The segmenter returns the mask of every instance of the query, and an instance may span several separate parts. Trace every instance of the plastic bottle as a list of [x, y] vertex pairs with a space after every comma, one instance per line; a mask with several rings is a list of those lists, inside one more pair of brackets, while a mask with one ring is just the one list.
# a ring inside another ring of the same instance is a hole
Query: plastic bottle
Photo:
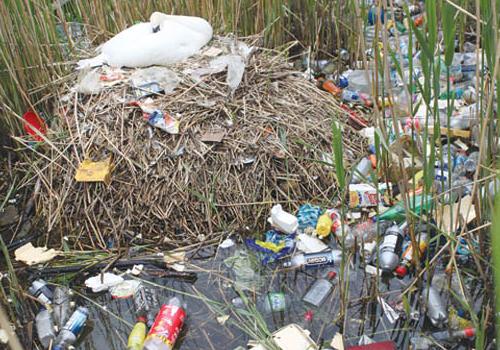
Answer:
[[341, 99], [345, 102], [358, 102], [360, 101], [360, 97], [358, 93], [354, 91], [346, 89], [343, 89], [341, 95]]
[[88, 309], [84, 307], [78, 307], [71, 316], [62, 329], [56, 339], [56, 345], [53, 350], [59, 350], [66, 349], [70, 345], [74, 344], [78, 336], [81, 332], [84, 327], [89, 315]]
[[[409, 198], [410, 211], [414, 212], [417, 216], [421, 214], [428, 211], [432, 205], [432, 195], [423, 196], [425, 195], [417, 195], [417, 196]], [[403, 201], [400, 201], [392, 207], [385, 211], [377, 217], [377, 220], [397, 221], [401, 221], [405, 219], [405, 209]]]
[[[401, 278], [407, 275], [409, 269], [414, 266], [416, 262], [413, 258], [413, 245], [411, 241], [407, 248], [403, 253], [401, 257], [401, 262], [399, 266], [395, 270], [396, 275]], [[418, 238], [417, 236], [419, 251], [420, 258], [428, 247], [428, 238], [426, 232], [421, 232]]]
[[298, 219], [293, 215], [288, 213], [283, 210], [281, 205], [279, 204], [274, 206], [271, 210], [271, 215], [268, 219], [269, 223], [278, 230], [284, 233], [289, 234], [293, 233], [297, 230], [298, 226]]
[[167, 304], [162, 305], [156, 317], [155, 321], [148, 334], [143, 345], [145, 350], [169, 350], [173, 349], [177, 338], [183, 326], [186, 315], [179, 298], [174, 297], [169, 300]]
[[48, 288], [47, 282], [41, 279], [38, 279], [34, 281], [33, 280], [32, 284], [29, 289], [29, 293], [34, 296], [37, 300], [44, 304], [51, 304], [52, 302], [53, 294], [49, 287]]
[[153, 325], [155, 319], [156, 313], [160, 306], [156, 296], [154, 289], [146, 287], [142, 284], [141, 284], [134, 295], [134, 303], [137, 317], [146, 317], [147, 321], [147, 326], [150, 327]]
[[335, 85], [333, 81], [329, 80], [324, 80], [321, 85], [322, 89], [329, 92], [335, 96], [339, 97], [342, 93], [342, 90], [337, 86]]
[[394, 225], [387, 229], [383, 237], [383, 240], [379, 248], [379, 254], [378, 259], [379, 265], [382, 270], [386, 272], [392, 272], [397, 266], [399, 262], [399, 256], [401, 252], [403, 240], [403, 229], [406, 225], [406, 221], [402, 226]]
[[460, 339], [470, 339], [474, 338], [476, 332], [474, 327], [469, 327], [462, 330], [450, 331], [445, 331], [435, 332], [430, 335], [435, 339], [439, 341], [448, 341]]
[[54, 326], [50, 312], [45, 308], [40, 310], [36, 316], [35, 320], [37, 333], [40, 342], [44, 348], [48, 348], [53, 341], [56, 337], [54, 329]]
[[318, 220], [316, 227], [316, 232], [319, 237], [323, 238], [328, 236], [331, 232], [333, 221], [331, 218], [331, 213], [327, 211], [319, 217]]
[[258, 301], [258, 306], [260, 310], [267, 314], [274, 312], [280, 312], [284, 311], [289, 308], [291, 304], [290, 297], [286, 294], [282, 292], [269, 292], [264, 295]]
[[443, 327], [447, 323], [448, 319], [448, 313], [438, 291], [431, 285], [430, 287], [425, 287], [422, 292], [423, 299], [427, 301], [427, 308], [426, 312], [427, 316], [431, 322], [435, 327]]
[[479, 159], [479, 152], [475, 151], [477, 152], [472, 152], [464, 163], [464, 167], [467, 172], [472, 173], [476, 171], [476, 169]]
[[330, 265], [334, 265], [335, 261], [337, 263], [341, 261], [342, 257], [342, 251], [338, 250], [327, 250], [329, 251], [315, 253], [303, 254], [295, 255], [289, 260], [283, 263], [283, 267], [287, 268], [296, 267], [300, 267], [311, 268]]
[[146, 322], [146, 318], [141, 316], [137, 317], [137, 321], [128, 337], [127, 350], [142, 350], [147, 331]]
[[369, 174], [372, 168], [372, 164], [370, 159], [367, 157], [363, 157], [359, 163], [358, 163], [353, 171], [351, 183], [354, 184], [358, 184], [364, 181], [366, 177], [368, 177]]
[[333, 288], [333, 284], [325, 278], [320, 278], [315, 281], [310, 287], [302, 299], [304, 302], [317, 307], [321, 306], [328, 296]]
[[52, 305], [54, 321], [59, 330], [64, 326], [68, 319], [70, 315], [70, 293], [69, 288], [65, 287], [56, 287], [53, 294], [53, 301]]

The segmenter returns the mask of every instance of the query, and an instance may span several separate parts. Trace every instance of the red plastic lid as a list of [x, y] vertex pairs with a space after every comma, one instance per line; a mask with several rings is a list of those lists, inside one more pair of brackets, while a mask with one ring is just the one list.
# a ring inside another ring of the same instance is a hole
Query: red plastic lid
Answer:
[[327, 278], [330, 280], [334, 279], [337, 275], [338, 274], [334, 271], [329, 271], [327, 275]]
[[401, 265], [395, 269], [395, 273], [398, 277], [402, 278], [406, 276], [408, 272], [407, 268], [405, 266]]
[[469, 338], [471, 338], [475, 336], [475, 328], [469, 327], [463, 330], [465, 336]]
[[24, 130], [30, 135], [37, 141], [43, 141], [43, 138], [35, 131], [37, 130], [44, 135], [46, 134], [46, 126], [44, 120], [32, 111], [27, 111], [23, 116], [24, 122], [25, 120], [24, 126]]

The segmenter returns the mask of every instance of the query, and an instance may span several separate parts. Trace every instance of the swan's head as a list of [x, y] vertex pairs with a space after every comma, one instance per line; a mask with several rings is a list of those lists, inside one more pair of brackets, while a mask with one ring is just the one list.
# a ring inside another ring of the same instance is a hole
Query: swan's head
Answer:
[[155, 12], [151, 14], [150, 19], [151, 26], [154, 33], [158, 32], [161, 28], [161, 23], [168, 19], [168, 17], [166, 14], [159, 12]]

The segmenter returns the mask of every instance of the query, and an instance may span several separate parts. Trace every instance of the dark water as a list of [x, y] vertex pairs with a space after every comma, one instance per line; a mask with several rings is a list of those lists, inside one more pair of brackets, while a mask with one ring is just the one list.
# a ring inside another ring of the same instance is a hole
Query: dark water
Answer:
[[[355, 263], [357, 267], [347, 271], [345, 278], [349, 278], [349, 301], [346, 318], [341, 318], [339, 312], [341, 305], [338, 283], [321, 307], [315, 308], [304, 303], [301, 299], [311, 284], [325, 273], [325, 269], [281, 272], [266, 267], [261, 273], [263, 284], [258, 292], [273, 291], [283, 291], [291, 298], [287, 311], [264, 315], [268, 329], [271, 333], [290, 323], [297, 323], [311, 332], [311, 338], [319, 344], [327, 345], [337, 331], [343, 332], [347, 345], [357, 345], [360, 337], [364, 334], [377, 341], [393, 340], [397, 343], [398, 349], [408, 349], [410, 336], [438, 330], [431, 327], [426, 320], [417, 295], [410, 296], [409, 301], [412, 310], [421, 312], [421, 316], [417, 322], [401, 318], [392, 325], [386, 317], [376, 297], [376, 289], [394, 309], [401, 305], [401, 293], [409, 281], [394, 278], [383, 279], [367, 274]], [[222, 326], [215, 319], [221, 314], [211, 311], [215, 308], [198, 298], [184, 295], [183, 299], [187, 306], [188, 318], [176, 345], [176, 349], [233, 349], [240, 345], [245, 348], [250, 337], [231, 322], [237, 319], [227, 310], [232, 317]], [[86, 333], [77, 348], [90, 350], [111, 349], [125, 349], [127, 338], [131, 328], [125, 323], [110, 315], [111, 313], [131, 324], [135, 322], [133, 299], [111, 299], [108, 293], [97, 295], [86, 295], [101, 306], [105, 306], [108, 313], [102, 310], [91, 302], [79, 300], [79, 302], [87, 305], [91, 311], [89, 324]], [[234, 254], [235, 248], [219, 250], [216, 259], [193, 257], [192, 264], [209, 271], [205, 272], [197, 272], [198, 280], [194, 283], [170, 279], [152, 278], [148, 280], [169, 289], [157, 288], [160, 303], [165, 302], [172, 296], [183, 293], [202, 295], [211, 300], [230, 305], [230, 301], [239, 295], [228, 281], [235, 277], [222, 262], [225, 258]], [[212, 257], [215, 253], [214, 249], [208, 248], [200, 254]], [[471, 348], [466, 344], [450, 346], [446, 348], [461, 349]], [[312, 322], [306, 321], [304, 316], [307, 311], [313, 312]], [[258, 293], [245, 293], [252, 300], [259, 299]]]

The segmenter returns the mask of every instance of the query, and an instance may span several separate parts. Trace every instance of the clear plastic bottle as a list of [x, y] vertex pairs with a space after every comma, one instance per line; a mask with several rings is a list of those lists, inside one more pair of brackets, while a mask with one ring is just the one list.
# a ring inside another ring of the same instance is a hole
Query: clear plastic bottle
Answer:
[[361, 159], [361, 160], [356, 166], [353, 171], [351, 183], [354, 184], [358, 184], [364, 181], [368, 176], [372, 168], [372, 164], [370, 159], [367, 157], [365, 157]]
[[422, 296], [427, 302], [427, 308], [426, 312], [427, 316], [431, 322], [435, 327], [443, 327], [447, 323], [448, 319], [448, 313], [446, 309], [445, 305], [438, 291], [431, 285], [431, 286], [424, 288], [422, 292]]
[[162, 305], [156, 317], [155, 321], [146, 338], [144, 344], [144, 350], [172, 350], [175, 344], [175, 342], [183, 326], [186, 314], [180, 299], [176, 297], [174, 297], [169, 300], [167, 304]]
[[288, 294], [281, 292], [268, 292], [261, 297], [257, 302], [259, 310], [265, 313], [265, 314], [269, 314], [275, 312], [282, 312], [289, 308], [291, 304], [290, 298]]
[[65, 287], [56, 287], [53, 294], [53, 301], [52, 305], [54, 321], [59, 330], [64, 326], [68, 319], [70, 315], [70, 292], [69, 288]]
[[156, 313], [160, 306], [154, 289], [144, 286], [142, 283], [137, 290], [134, 296], [134, 302], [136, 314], [138, 316], [142, 316], [146, 317], [147, 321], [147, 326], [150, 327], [153, 325], [155, 319]]
[[477, 152], [472, 152], [464, 163], [464, 167], [466, 172], [472, 173], [476, 171], [477, 166], [479, 159], [479, 152], [475, 151]]
[[54, 325], [52, 320], [51, 313], [45, 308], [40, 310], [36, 316], [35, 320], [37, 333], [40, 342], [44, 348], [49, 348], [50, 345], [53, 344], [54, 340], [56, 337], [54, 329]]
[[322, 252], [295, 255], [289, 260], [282, 264], [286, 268], [299, 267], [312, 268], [330, 265], [334, 265], [334, 263], [339, 263], [342, 258], [342, 251], [338, 250], [330, 250]]

